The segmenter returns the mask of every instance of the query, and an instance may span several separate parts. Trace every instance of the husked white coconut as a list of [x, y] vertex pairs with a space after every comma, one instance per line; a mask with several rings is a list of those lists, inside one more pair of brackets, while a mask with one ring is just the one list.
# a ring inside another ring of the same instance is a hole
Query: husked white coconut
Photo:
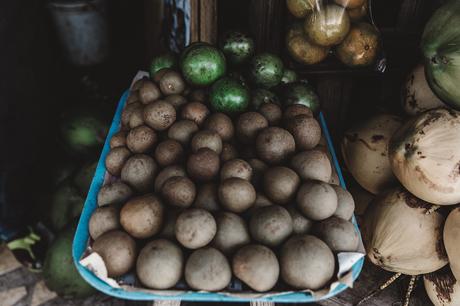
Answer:
[[405, 111], [408, 115], [413, 116], [434, 108], [445, 106], [445, 104], [434, 94], [429, 85], [426, 79], [424, 65], [419, 63], [410, 73], [407, 78], [403, 88], [402, 95], [402, 105]]
[[422, 113], [404, 124], [393, 136], [389, 144], [389, 160], [394, 174], [407, 190], [419, 198], [433, 204], [442, 205], [453, 205], [460, 202], [460, 112], [448, 109], [439, 108]]
[[456, 278], [456, 279], [460, 279], [460, 208], [457, 208], [451, 211], [445, 223], [444, 228], [443, 236], [445, 248], [449, 259], [449, 263], [452, 271]]
[[441, 213], [437, 211], [427, 214], [427, 211], [432, 207], [428, 203], [417, 198], [402, 188], [396, 187], [376, 197], [370, 205], [362, 219], [361, 230], [368, 257], [373, 263], [388, 271], [401, 273], [409, 275], [418, 275], [433, 272], [445, 266], [448, 262], [442, 241], [442, 227], [445, 219]]
[[424, 275], [423, 279], [426, 292], [432, 303], [436, 306], [455, 306], [460, 305], [460, 283], [456, 280], [454, 276], [448, 267], [446, 267], [438, 271]]
[[396, 179], [392, 172], [388, 158], [388, 144], [390, 139], [396, 130], [401, 126], [402, 120], [396, 116], [383, 114], [372, 117], [346, 131], [341, 146], [342, 155], [346, 166], [357, 182], [366, 190], [374, 194], [378, 194], [396, 182]]

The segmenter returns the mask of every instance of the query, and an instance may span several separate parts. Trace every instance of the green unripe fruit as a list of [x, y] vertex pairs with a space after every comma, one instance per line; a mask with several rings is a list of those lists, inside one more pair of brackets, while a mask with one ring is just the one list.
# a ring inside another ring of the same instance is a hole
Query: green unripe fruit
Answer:
[[166, 68], [174, 69], [177, 65], [177, 59], [175, 54], [170, 52], [171, 53], [166, 53], [156, 57], [154, 57], [151, 63], [149, 71], [150, 72], [150, 76], [152, 79], [154, 75], [160, 70]]
[[221, 43], [221, 48], [229, 62], [236, 65], [240, 64], [248, 60], [254, 53], [254, 43], [253, 39], [239, 32], [231, 31], [224, 35], [224, 38]]
[[181, 70], [186, 81], [191, 84], [197, 86], [209, 86], [225, 74], [226, 70], [226, 61], [222, 52], [214, 46], [208, 44], [200, 43], [199, 44], [192, 46], [185, 50], [181, 58]]
[[282, 61], [278, 56], [268, 53], [263, 53], [255, 56], [250, 63], [249, 72], [252, 80], [256, 85], [267, 88], [270, 88], [280, 84], [283, 74], [284, 70]]
[[224, 77], [213, 84], [211, 89], [210, 98], [211, 104], [216, 111], [227, 113], [234, 113], [243, 111], [247, 109], [249, 102], [250, 96], [249, 91], [246, 87], [236, 80], [228, 77]]

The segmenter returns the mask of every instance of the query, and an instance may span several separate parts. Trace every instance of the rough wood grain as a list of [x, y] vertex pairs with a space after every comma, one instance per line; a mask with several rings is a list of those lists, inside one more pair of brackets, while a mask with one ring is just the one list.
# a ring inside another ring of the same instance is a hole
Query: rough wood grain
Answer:
[[321, 102], [321, 106], [326, 118], [331, 135], [335, 143], [335, 147], [339, 149], [338, 144], [341, 138], [341, 134], [345, 127], [350, 100], [353, 83], [351, 78], [344, 76], [335, 76], [331, 75], [325, 77], [321, 76], [317, 78], [317, 85], [316, 83], [317, 92]]
[[30, 302], [30, 306], [39, 306], [57, 297], [56, 293], [52, 291], [49, 290], [43, 280], [42, 280], [38, 282], [37, 282], [34, 287], [32, 293], [31, 301]]
[[1, 257], [0, 264], [0, 276], [2, 275], [10, 272], [21, 267], [21, 265], [10, 251], [5, 244], [1, 244], [0, 247], [0, 259]]
[[[323, 306], [350, 306], [354, 305], [383, 283], [390, 278], [394, 274], [385, 271], [368, 262], [366, 262], [360, 276], [353, 289], [348, 289], [341, 294], [331, 299], [318, 303]], [[390, 286], [363, 304], [362, 306], [380, 306], [399, 305], [403, 298], [407, 289], [409, 277], [402, 277]], [[423, 282], [419, 280], [413, 294], [410, 306], [427, 306], [432, 305], [426, 294], [423, 286]]]
[[200, 41], [208, 42], [213, 44], [217, 42], [217, 0], [200, 0]]
[[144, 21], [145, 25], [144, 30], [145, 43], [146, 47], [144, 51], [145, 61], [146, 64], [149, 65], [154, 55], [159, 54], [164, 51], [164, 47], [160, 41], [161, 29], [161, 25], [163, 17], [164, 5], [164, 1], [160, 0], [144, 0]]
[[284, 30], [284, 22], [286, 14], [285, 1], [283, 0], [252, 0], [250, 3], [250, 17], [251, 15], [250, 23], [251, 31], [255, 39], [256, 50], [259, 52], [271, 52], [279, 54], [284, 46], [284, 41], [283, 36]]
[[200, 21], [199, 23], [200, 15], [200, 0], [190, 0], [190, 4], [191, 8], [190, 17], [191, 38], [191, 42], [195, 42], [200, 40]]
[[25, 287], [16, 287], [18, 288], [14, 288], [4, 291], [0, 292], [0, 300], [3, 306], [13, 306], [18, 303], [21, 299], [25, 298], [27, 294], [27, 292]]

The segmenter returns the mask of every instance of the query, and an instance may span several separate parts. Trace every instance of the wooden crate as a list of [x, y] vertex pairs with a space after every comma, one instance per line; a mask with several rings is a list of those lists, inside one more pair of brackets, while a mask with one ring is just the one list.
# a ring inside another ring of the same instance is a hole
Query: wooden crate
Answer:
[[[282, 55], [287, 66], [297, 71], [301, 77], [306, 78], [316, 85], [334, 140], [340, 139], [342, 131], [356, 118], [366, 116], [375, 111], [385, 109], [396, 110], [399, 103], [400, 85], [405, 75], [416, 63], [419, 57], [419, 39], [425, 23], [435, 8], [440, 4], [441, 0], [370, 0], [374, 20], [381, 30], [387, 63], [387, 70], [384, 74], [367, 69], [348, 69], [333, 59], [314, 66], [305, 66], [297, 64], [286, 55], [284, 35], [287, 23], [290, 18], [284, 0], [253, 0], [247, 1], [239, 0], [220, 2], [213, 0], [190, 0], [192, 5], [192, 15], [193, 41], [201, 40], [216, 43], [217, 37], [230, 29], [237, 29], [254, 36], [257, 52], [271, 52]], [[360, 85], [366, 83], [366, 87]]]
[[[341, 138], [341, 133], [353, 122], [374, 112], [384, 110], [398, 110], [400, 87], [405, 75], [416, 63], [420, 57], [419, 42], [424, 25], [435, 8], [440, 5], [441, 0], [370, 0], [373, 19], [381, 31], [387, 63], [387, 69], [385, 73], [376, 72], [371, 69], [348, 69], [334, 59], [330, 59], [318, 65], [306, 66], [296, 63], [285, 53], [285, 38], [286, 26], [290, 19], [284, 0], [236, 0], [228, 1], [206, 0], [189, 0], [191, 9], [190, 14], [191, 41], [203, 41], [215, 43], [226, 30], [235, 29], [245, 32], [254, 37], [257, 52], [271, 52], [282, 55], [284, 61], [289, 68], [296, 70], [301, 77], [307, 79], [316, 85], [333, 137], [336, 141]], [[148, 0], [155, 2], [160, 0]]]

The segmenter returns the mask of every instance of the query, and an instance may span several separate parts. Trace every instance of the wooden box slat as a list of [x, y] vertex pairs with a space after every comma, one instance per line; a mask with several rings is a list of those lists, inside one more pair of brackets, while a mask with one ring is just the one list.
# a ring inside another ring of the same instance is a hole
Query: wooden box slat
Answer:
[[217, 42], [217, 21], [218, 17], [217, 10], [218, 0], [190, 0], [191, 10], [190, 22], [191, 34], [191, 42], [195, 42], [200, 41], [211, 43], [213, 44]]

